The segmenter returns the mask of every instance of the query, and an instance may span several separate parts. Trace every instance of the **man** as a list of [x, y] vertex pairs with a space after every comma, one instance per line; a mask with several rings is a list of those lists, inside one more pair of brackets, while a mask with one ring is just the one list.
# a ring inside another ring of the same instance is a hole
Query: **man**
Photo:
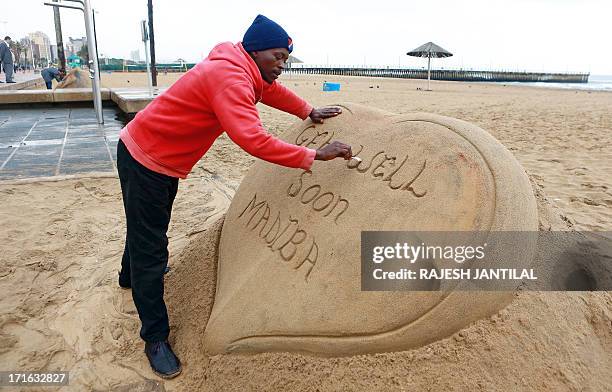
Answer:
[[68, 73], [64, 75], [63, 80], [57, 84], [56, 89], [73, 88], [86, 88], [91, 87], [91, 81], [89, 77], [89, 73], [83, 70], [78, 67], [73, 67]]
[[61, 82], [66, 75], [66, 72], [64, 68], [58, 69], [55, 67], [49, 67], [41, 70], [41, 76], [45, 82], [47, 89], [52, 89], [52, 82], [54, 79], [58, 82]]
[[122, 130], [117, 148], [117, 162], [127, 222], [127, 234], [119, 281], [121, 287], [132, 289], [132, 294], [141, 322], [140, 336], [145, 342], [145, 352], [154, 372], [164, 378], [173, 378], [181, 372], [180, 362], [168, 344], [169, 324], [164, 298], [163, 275], [168, 262], [167, 231], [179, 178], [186, 178], [194, 164], [200, 159], [223, 132], [248, 153], [264, 160], [288, 167], [310, 169], [314, 160], [329, 160], [339, 157], [351, 159], [351, 147], [336, 141], [316, 150], [287, 143], [266, 132], [262, 125], [255, 105], [258, 101], [304, 119], [309, 118], [318, 124], [341, 113], [340, 108], [316, 109], [275, 81], [281, 73], [293, 47], [291, 39], [282, 27], [260, 14], [247, 31], [241, 43], [223, 43], [216, 46], [206, 59], [184, 75], [165, 92], [155, 99]]
[[14, 69], [13, 62], [13, 55], [10, 49], [11, 39], [8, 35], [3, 39], [5, 40], [0, 40], [0, 62], [2, 63], [2, 67], [5, 73], [6, 83], [16, 83], [13, 79], [13, 73]]

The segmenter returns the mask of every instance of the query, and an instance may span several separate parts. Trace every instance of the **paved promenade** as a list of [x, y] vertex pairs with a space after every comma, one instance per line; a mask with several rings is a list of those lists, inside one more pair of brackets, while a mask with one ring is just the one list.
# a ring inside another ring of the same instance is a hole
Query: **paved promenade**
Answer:
[[115, 172], [116, 146], [123, 123], [115, 118], [118, 109], [104, 108], [105, 125], [101, 126], [97, 124], [93, 108], [25, 108], [23, 109], [0, 109], [0, 180], [94, 172]]

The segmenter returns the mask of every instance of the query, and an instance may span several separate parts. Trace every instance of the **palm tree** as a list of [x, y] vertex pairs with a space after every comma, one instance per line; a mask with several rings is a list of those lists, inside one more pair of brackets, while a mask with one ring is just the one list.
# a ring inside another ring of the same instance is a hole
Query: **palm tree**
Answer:
[[24, 48], [21, 42], [15, 41], [11, 41], [10, 46], [10, 48], [13, 52], [15, 56], [16, 62], [20, 63], [20, 56]]
[[[29, 64], [28, 55], [29, 51], [29, 47], [27, 46], [22, 46], [23, 49], [22, 50], [24, 57], [24, 62], [27, 66]], [[20, 61], [21, 63], [21, 58]]]
[[32, 61], [31, 63], [28, 58], [28, 54], [30, 51], [30, 42], [29, 38], [21, 38], [20, 42], [24, 56], [24, 61], [28, 66], [32, 65]]

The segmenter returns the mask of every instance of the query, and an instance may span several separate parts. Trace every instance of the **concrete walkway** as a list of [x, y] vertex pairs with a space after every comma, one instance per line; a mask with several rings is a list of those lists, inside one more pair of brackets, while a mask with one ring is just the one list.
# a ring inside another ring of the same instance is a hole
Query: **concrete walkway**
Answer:
[[0, 76], [0, 90], [18, 90], [35, 87], [40, 87], [44, 86], [44, 82], [40, 74], [40, 72], [36, 73], [32, 71], [26, 71], [25, 73], [21, 72], [16, 72], [13, 76], [13, 80], [17, 83], [9, 84], [5, 83], [5, 76], [4, 71]]
[[119, 133], [123, 126], [122, 121], [115, 119], [118, 109], [104, 108], [105, 125], [98, 126], [93, 108], [51, 108], [0, 109], [0, 180], [94, 172], [115, 172], [116, 149]]

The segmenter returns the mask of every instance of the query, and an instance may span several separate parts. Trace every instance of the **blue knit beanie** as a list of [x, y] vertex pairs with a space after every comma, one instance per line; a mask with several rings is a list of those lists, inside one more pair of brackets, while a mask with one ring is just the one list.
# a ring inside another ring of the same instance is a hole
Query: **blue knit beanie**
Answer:
[[290, 54], [293, 48], [292, 40], [283, 28], [275, 22], [262, 15], [258, 15], [254, 20], [252, 24], [246, 32], [242, 41], [242, 45], [247, 52], [263, 50], [275, 48], [286, 48]]

